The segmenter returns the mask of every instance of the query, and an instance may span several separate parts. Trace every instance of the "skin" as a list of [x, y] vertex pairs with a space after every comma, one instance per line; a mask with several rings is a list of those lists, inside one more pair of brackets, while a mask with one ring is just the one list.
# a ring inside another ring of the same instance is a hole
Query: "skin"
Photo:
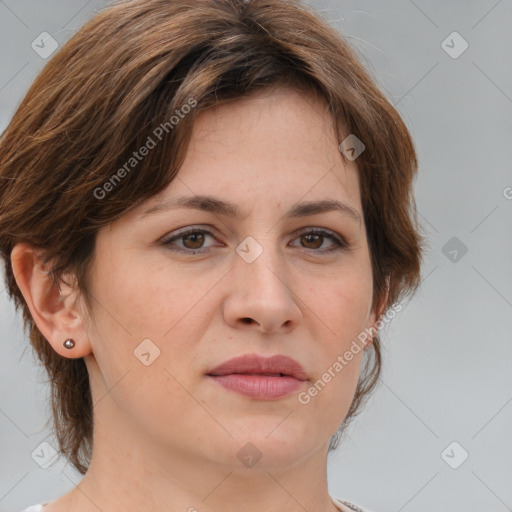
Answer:
[[[375, 327], [377, 316], [372, 309], [372, 275], [365, 225], [336, 211], [295, 219], [281, 218], [295, 202], [337, 198], [363, 215], [356, 162], [343, 162], [326, 103], [314, 95], [279, 88], [203, 112], [197, 118], [187, 156], [177, 178], [164, 191], [129, 211], [124, 217], [99, 231], [91, 271], [92, 312], [88, 317], [80, 297], [68, 286], [53, 287], [35, 250], [22, 242], [15, 247], [11, 257], [17, 281], [39, 329], [62, 357], [84, 357], [90, 377], [94, 408], [94, 452], [89, 470], [76, 488], [44, 507], [45, 512], [176, 511], [269, 512], [298, 511], [321, 512], [337, 510], [329, 497], [326, 471], [329, 440], [348, 413], [360, 372], [363, 349], [306, 406], [297, 401], [297, 392], [277, 400], [254, 400], [226, 390], [204, 374], [222, 362], [245, 353], [289, 355], [302, 365], [309, 376], [302, 392], [319, 379], [365, 328]], [[142, 212], [162, 199], [203, 194], [238, 203], [241, 219], [203, 211], [180, 208], [142, 217]], [[327, 236], [312, 240], [298, 232], [306, 228], [324, 228], [345, 238], [349, 248], [325, 253], [337, 244]], [[166, 247], [161, 239], [189, 225], [212, 232], [202, 239], [181, 238]], [[237, 254], [236, 247], [250, 235], [264, 251], [250, 264]], [[148, 337], [161, 352], [147, 367], [134, 354], [135, 348]], [[258, 448], [262, 458], [252, 467], [244, 466], [236, 455], [249, 441]], [[171, 251], [171, 247], [185, 251], [201, 247], [205, 252], [196, 255]], [[72, 351], [62, 347], [67, 337], [77, 342]]]

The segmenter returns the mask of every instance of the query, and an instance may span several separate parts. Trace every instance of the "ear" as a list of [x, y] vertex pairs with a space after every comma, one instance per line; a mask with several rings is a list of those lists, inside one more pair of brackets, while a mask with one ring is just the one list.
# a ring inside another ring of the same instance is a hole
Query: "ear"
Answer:
[[390, 278], [388, 275], [386, 278], [386, 284], [377, 307], [372, 310], [369, 314], [368, 318], [367, 331], [370, 333], [365, 341], [365, 345], [364, 349], [365, 351], [370, 348], [373, 342], [373, 338], [376, 334], [381, 324], [380, 320], [384, 312], [384, 309], [388, 299], [389, 293], [389, 282]]
[[[91, 345], [87, 333], [83, 316], [78, 310], [74, 303], [78, 295], [77, 291], [63, 283], [61, 287], [54, 285], [48, 273], [48, 269], [41, 260], [41, 251], [26, 243], [17, 243], [11, 253], [11, 262], [16, 282], [25, 299], [33, 319], [40, 331], [59, 355], [68, 358], [78, 358], [86, 356], [91, 353]], [[72, 338], [75, 342], [74, 348], [66, 349], [63, 344], [67, 338]]]

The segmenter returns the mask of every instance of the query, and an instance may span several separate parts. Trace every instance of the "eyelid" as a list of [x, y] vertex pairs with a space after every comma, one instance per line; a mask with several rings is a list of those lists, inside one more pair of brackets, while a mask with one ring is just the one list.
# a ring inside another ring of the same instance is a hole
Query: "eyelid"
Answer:
[[[212, 238], [216, 238], [215, 234], [210, 230], [214, 228], [209, 227], [207, 229], [197, 226], [188, 226], [171, 232], [166, 235], [160, 239], [160, 242], [165, 245], [170, 244], [170, 242], [181, 239], [187, 235], [193, 233], [202, 233], [211, 236]], [[198, 252], [202, 249], [197, 249]]]
[[[293, 232], [293, 241], [301, 236], [310, 234], [315, 235], [320, 235], [331, 240], [334, 245], [329, 249], [316, 249], [300, 248], [305, 252], [317, 253], [320, 255], [325, 255], [340, 251], [348, 251], [351, 247], [344, 236], [330, 229], [314, 226], [307, 226]], [[189, 234], [194, 233], [201, 233], [216, 239], [217, 237], [210, 230], [216, 231], [213, 227], [208, 225], [206, 229], [200, 226], [189, 226], [176, 230], [165, 236], [160, 241], [163, 245], [170, 246], [172, 241], [179, 240]], [[210, 248], [188, 249], [177, 248], [172, 250], [169, 246], [169, 250], [192, 255], [209, 252]]]
[[326, 256], [343, 251], [345, 252], [351, 249], [350, 245], [347, 241], [344, 236], [336, 232], [326, 228], [314, 227], [307, 227], [295, 232], [293, 240], [298, 240], [301, 236], [310, 235], [320, 235], [332, 241], [332, 246], [327, 249], [310, 249], [302, 247], [299, 247], [303, 252], [317, 254], [321, 256]]
[[348, 246], [349, 245], [345, 237], [339, 233], [330, 229], [326, 228], [319, 227], [313, 226], [308, 226], [310, 227], [301, 228], [293, 233], [295, 237], [305, 234], [316, 233], [321, 234], [327, 236], [331, 236], [338, 241], [344, 245]]

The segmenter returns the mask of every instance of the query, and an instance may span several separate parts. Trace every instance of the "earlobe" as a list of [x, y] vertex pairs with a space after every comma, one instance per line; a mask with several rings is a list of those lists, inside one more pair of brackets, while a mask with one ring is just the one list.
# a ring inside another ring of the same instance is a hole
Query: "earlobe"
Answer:
[[[26, 302], [35, 323], [40, 331], [59, 355], [69, 358], [78, 358], [86, 356], [91, 353], [91, 346], [82, 316], [74, 306], [72, 299], [77, 296], [76, 291], [67, 286], [63, 285], [67, 294], [63, 294], [60, 288], [54, 284], [48, 272], [49, 266], [44, 265], [37, 249], [27, 243], [17, 243], [11, 253], [11, 263], [16, 282]], [[73, 340], [74, 346], [70, 346], [69, 338]]]

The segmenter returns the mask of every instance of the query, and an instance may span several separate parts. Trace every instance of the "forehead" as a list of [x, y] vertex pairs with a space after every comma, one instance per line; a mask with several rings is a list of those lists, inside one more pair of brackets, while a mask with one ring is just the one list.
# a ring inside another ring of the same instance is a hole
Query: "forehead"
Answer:
[[262, 148], [273, 150], [272, 156], [280, 159], [297, 160], [307, 155], [308, 159], [317, 160], [338, 152], [332, 117], [324, 100], [310, 92], [291, 89], [279, 89], [271, 91], [264, 90], [245, 98], [235, 100], [201, 112], [196, 118], [191, 141], [195, 146], [195, 153], [200, 152], [204, 145], [216, 156], [234, 157], [250, 150], [249, 156], [258, 156], [263, 159], [266, 155], [261, 152]]
[[[165, 190], [145, 201], [132, 212], [138, 220], [145, 218], [148, 211], [153, 212], [184, 203], [222, 214], [228, 209], [203, 198], [215, 198], [231, 206], [231, 218], [244, 219], [252, 213], [260, 218], [280, 215], [301, 216], [301, 212], [314, 211], [345, 210], [345, 214], [360, 222], [361, 213], [358, 171], [355, 162], [344, 162], [339, 149], [332, 118], [324, 101], [315, 95], [288, 89], [264, 91], [249, 97], [231, 102], [200, 112], [194, 124], [191, 138], [184, 161], [177, 175]], [[315, 206], [304, 203], [325, 203]]]
[[297, 195], [310, 194], [312, 200], [316, 193], [335, 192], [345, 197], [359, 195], [359, 184], [357, 168], [355, 162], [344, 162], [340, 152], [332, 118], [324, 101], [319, 97], [310, 93], [286, 89], [266, 91], [201, 112], [195, 121], [187, 154], [178, 175], [184, 187], [190, 186], [189, 193], [208, 194], [214, 191], [228, 193], [235, 190], [239, 193], [260, 193], [267, 197], [274, 190], [298, 199]]

